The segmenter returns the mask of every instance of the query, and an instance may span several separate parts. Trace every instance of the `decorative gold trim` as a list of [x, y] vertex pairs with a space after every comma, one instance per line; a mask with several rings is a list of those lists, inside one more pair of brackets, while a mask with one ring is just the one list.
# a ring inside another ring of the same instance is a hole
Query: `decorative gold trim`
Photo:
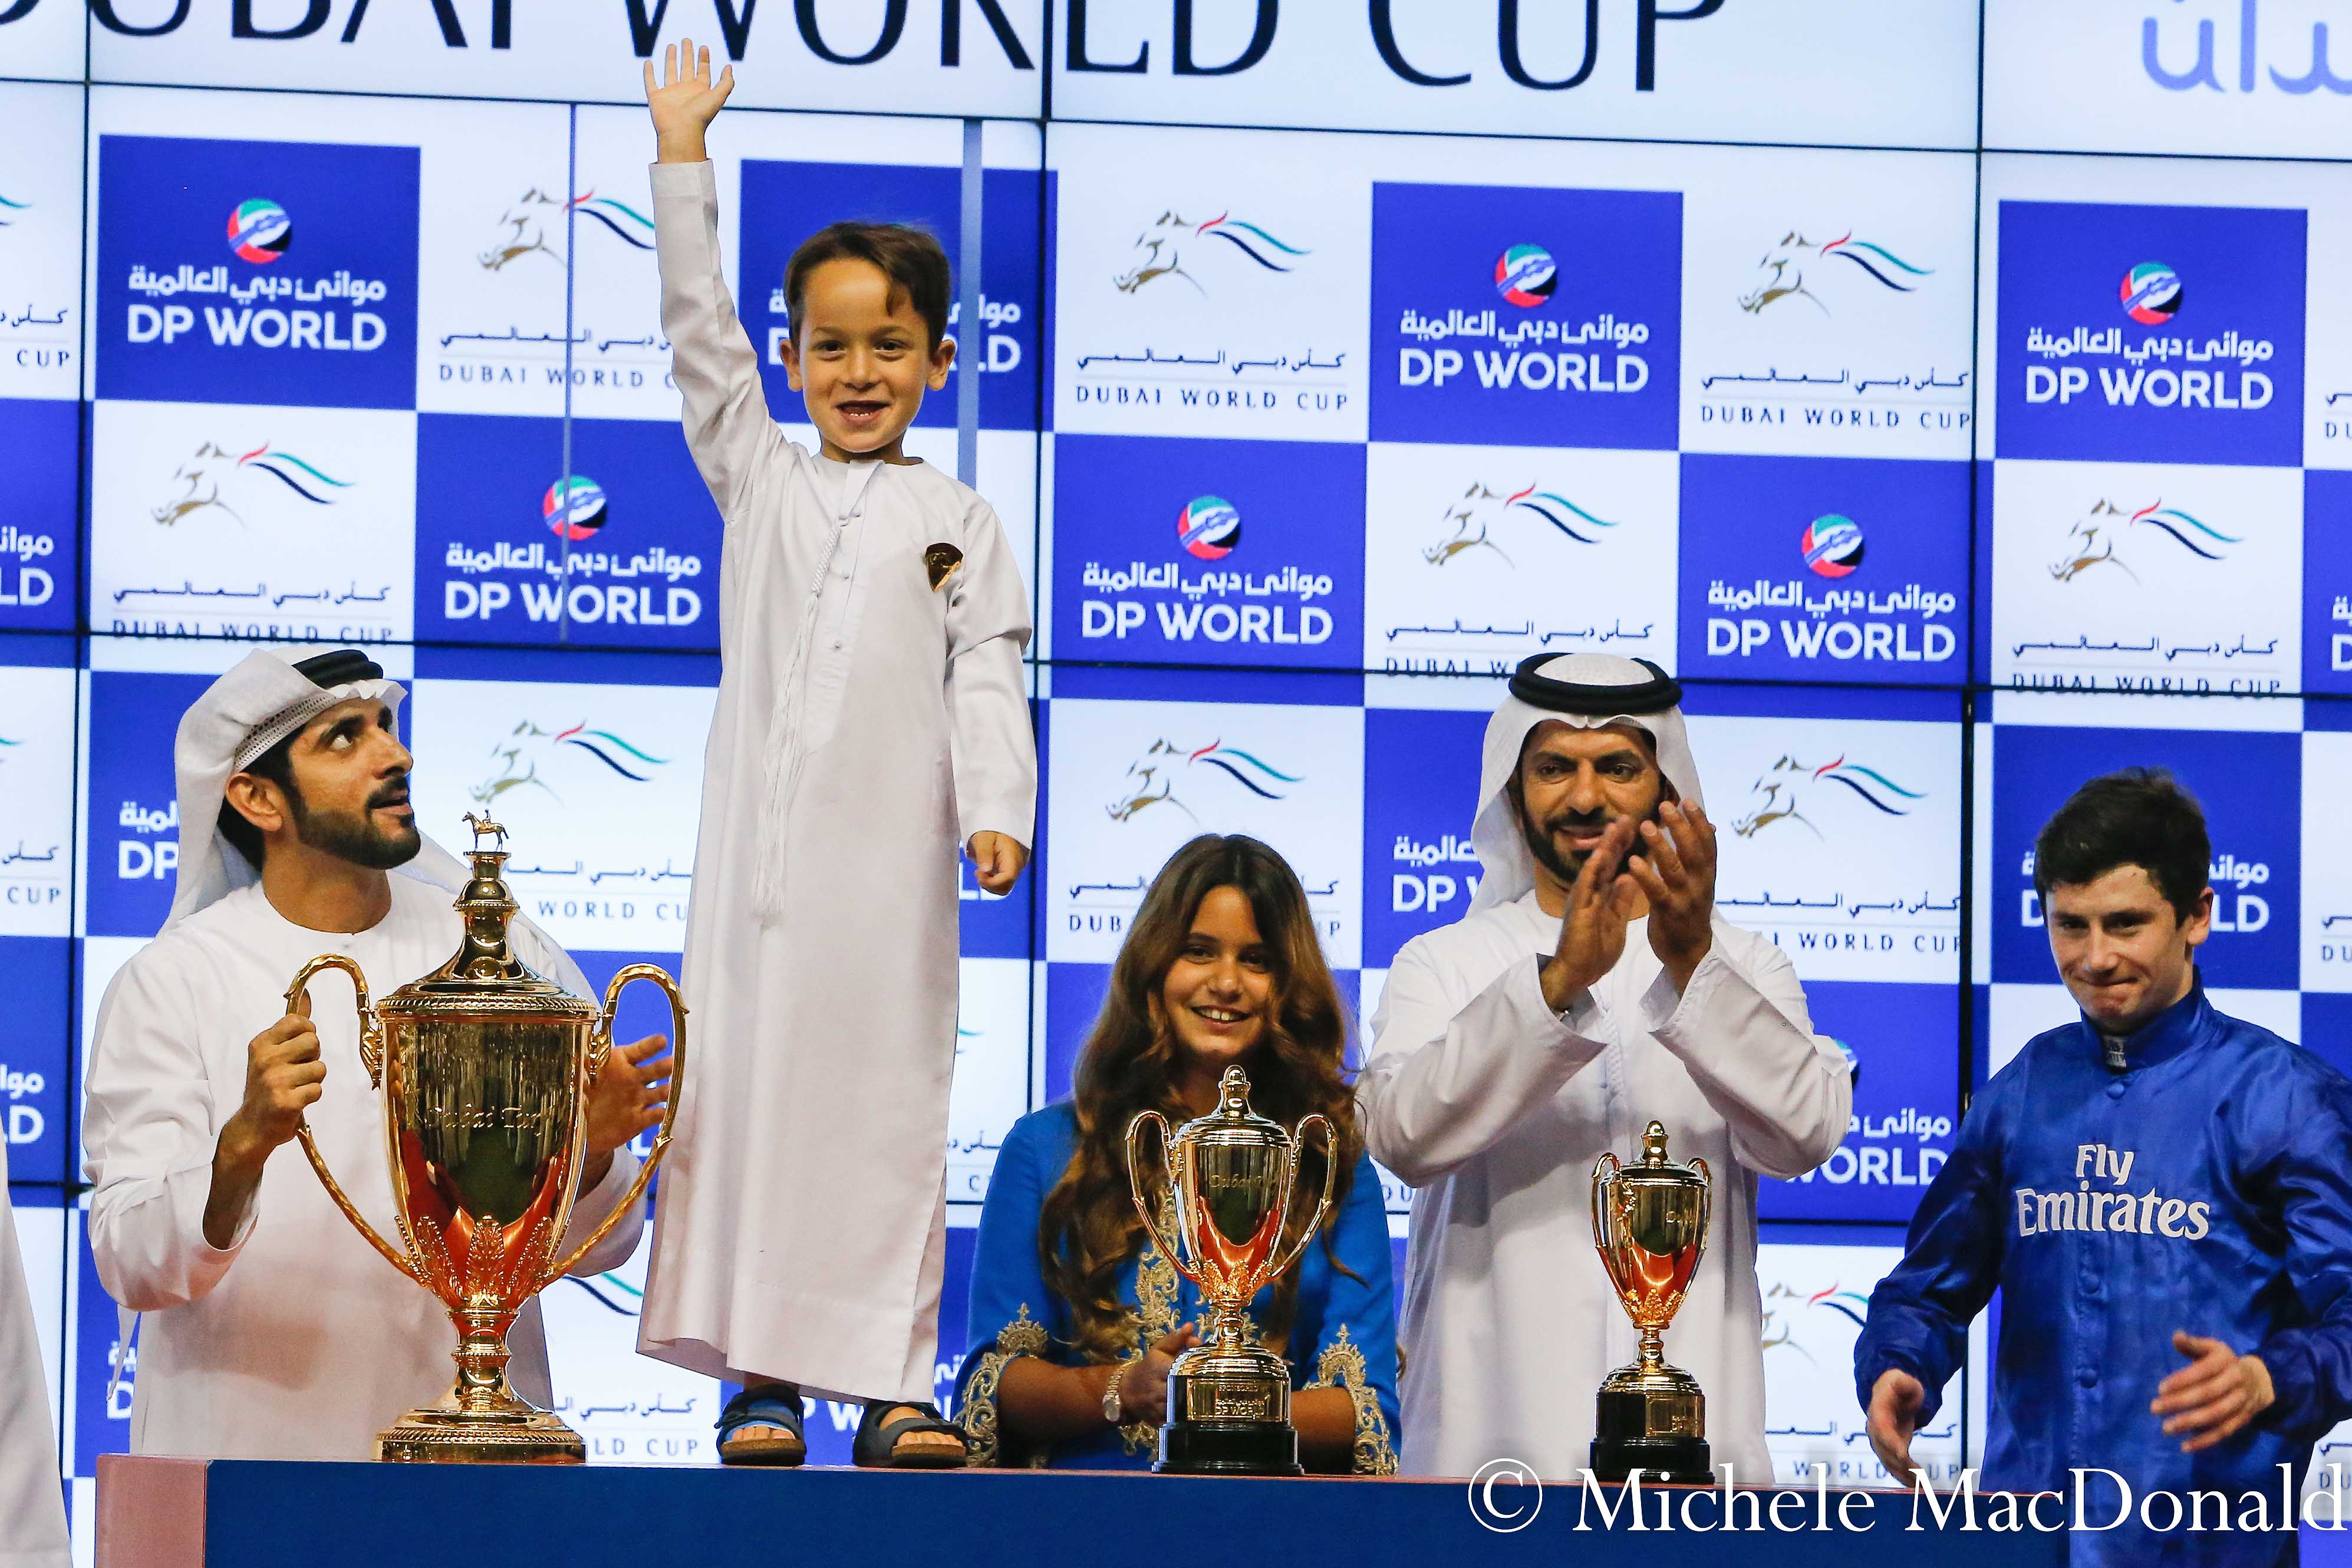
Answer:
[[1350, 1340], [1346, 1324], [1341, 1324], [1334, 1340], [1318, 1357], [1316, 1378], [1306, 1388], [1345, 1386], [1356, 1411], [1356, 1433], [1352, 1447], [1354, 1473], [1391, 1477], [1398, 1472], [1398, 1460], [1376, 1392], [1368, 1383], [1363, 1350]]
[[[1176, 1305], [1181, 1289], [1176, 1269], [1148, 1236], [1137, 1263], [1136, 1284], [1137, 1308], [1129, 1311], [1129, 1352], [1118, 1359], [1121, 1365], [1143, 1358], [1148, 1347], [1177, 1328]], [[1156, 1452], [1159, 1427], [1150, 1421], [1135, 1421], [1118, 1428], [1123, 1452], [1129, 1457]], [[1172, 1189], [1162, 1191], [1160, 1224], [1164, 1231], [1172, 1233], [1175, 1226], [1175, 1207]]]
[[[958, 1421], [971, 1438], [968, 1467], [992, 1468], [1002, 1463], [997, 1389], [1006, 1365], [1021, 1356], [1040, 1354], [1047, 1348], [1050, 1339], [1044, 1325], [1032, 1319], [1025, 1301], [1019, 1306], [1016, 1318], [999, 1331], [993, 1350], [983, 1352], [958, 1411]], [[1045, 1468], [1046, 1456], [1043, 1448], [1022, 1458], [1025, 1468]]]

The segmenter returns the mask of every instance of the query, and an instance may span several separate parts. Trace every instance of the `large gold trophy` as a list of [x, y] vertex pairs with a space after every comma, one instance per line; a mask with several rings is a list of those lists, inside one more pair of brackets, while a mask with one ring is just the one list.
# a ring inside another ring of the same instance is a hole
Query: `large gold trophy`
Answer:
[[1709, 1484], [1714, 1479], [1706, 1435], [1704, 1394], [1694, 1378], [1663, 1361], [1663, 1334], [1681, 1303], [1705, 1249], [1710, 1208], [1710, 1174], [1704, 1159], [1679, 1165], [1667, 1160], [1665, 1129], [1654, 1119], [1644, 1131], [1642, 1163], [1622, 1167], [1614, 1152], [1602, 1153], [1592, 1174], [1592, 1226], [1600, 1256], [1621, 1301], [1641, 1335], [1637, 1361], [1607, 1375], [1600, 1388], [1589, 1468], [1601, 1480], [1623, 1481], [1636, 1467], [1652, 1482]]
[[[466, 927], [460, 950], [439, 969], [372, 1005], [360, 966], [341, 953], [313, 958], [286, 991], [288, 1010], [308, 1012], [307, 984], [321, 969], [342, 969], [355, 984], [362, 1063], [383, 1097], [394, 1220], [403, 1245], [394, 1247], [362, 1217], [331, 1173], [306, 1124], [299, 1133], [306, 1156], [342, 1214], [389, 1262], [442, 1300], [458, 1330], [457, 1384], [436, 1405], [411, 1411], [378, 1436], [378, 1457], [388, 1461], [583, 1463], [583, 1441], [556, 1416], [515, 1395], [506, 1384], [507, 1331], [531, 1296], [564, 1275], [638, 1204], [670, 1141], [685, 1058], [685, 1007], [671, 977], [653, 964], [626, 965], [611, 981], [601, 1010], [525, 967], [509, 947], [509, 925], [518, 908], [502, 879], [504, 828], [471, 815], [473, 875], [455, 902]], [[625, 984], [645, 978], [668, 994], [674, 1026], [667, 1108], [652, 1148], [623, 1201], [574, 1250], [560, 1258], [586, 1154], [585, 1099], [606, 1057], [618, 998]]]
[[[1165, 1258], [1200, 1289], [1212, 1311], [1207, 1342], [1184, 1352], [1171, 1365], [1155, 1470], [1179, 1474], [1301, 1474], [1296, 1431], [1290, 1422], [1290, 1373], [1286, 1361], [1250, 1340], [1245, 1329], [1248, 1303], [1296, 1261], [1328, 1214], [1336, 1174], [1337, 1151], [1331, 1126], [1319, 1113], [1303, 1119], [1295, 1134], [1250, 1110], [1246, 1074], [1236, 1065], [1222, 1075], [1219, 1109], [1186, 1123], [1171, 1136], [1165, 1118], [1147, 1110], [1132, 1121], [1126, 1139], [1131, 1189], [1147, 1233]], [[1325, 1158], [1324, 1188], [1314, 1215], [1286, 1249], [1281, 1243], [1307, 1132], [1320, 1128]], [[1145, 1125], [1158, 1125], [1175, 1206], [1177, 1237], [1164, 1235], [1156, 1206], [1143, 1194], [1139, 1156]]]

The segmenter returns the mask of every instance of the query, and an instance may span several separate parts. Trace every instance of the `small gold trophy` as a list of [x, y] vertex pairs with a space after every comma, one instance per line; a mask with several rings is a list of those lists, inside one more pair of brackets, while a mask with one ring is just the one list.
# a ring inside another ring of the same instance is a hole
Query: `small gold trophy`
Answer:
[[[1193, 1474], [1296, 1475], [1302, 1472], [1290, 1418], [1290, 1373], [1286, 1363], [1247, 1336], [1245, 1310], [1260, 1290], [1287, 1271], [1328, 1215], [1336, 1173], [1337, 1151], [1331, 1126], [1319, 1113], [1304, 1118], [1294, 1135], [1250, 1110], [1247, 1075], [1236, 1065], [1222, 1075], [1220, 1107], [1171, 1133], [1160, 1112], [1145, 1110], [1132, 1121], [1126, 1139], [1131, 1188], [1148, 1235], [1165, 1258], [1199, 1288], [1212, 1309], [1208, 1342], [1183, 1352], [1171, 1366], [1155, 1471]], [[1324, 1188], [1316, 1214], [1286, 1250], [1280, 1245], [1309, 1128], [1320, 1129], [1325, 1157]], [[1167, 1237], [1141, 1188], [1140, 1136], [1146, 1124], [1158, 1124], [1173, 1196], [1178, 1237]]]
[[[583, 1441], [556, 1416], [515, 1395], [506, 1384], [507, 1332], [525, 1302], [573, 1268], [640, 1200], [670, 1141], [685, 1055], [685, 1007], [672, 979], [654, 964], [628, 964], [612, 979], [601, 1010], [525, 967], [509, 949], [509, 925], [518, 908], [501, 877], [504, 834], [499, 824], [467, 815], [475, 835], [472, 875], [455, 904], [466, 921], [462, 946], [446, 964], [373, 1004], [359, 965], [341, 953], [316, 957], [302, 967], [285, 994], [289, 1011], [307, 1014], [309, 980], [328, 967], [346, 971], [355, 985], [363, 1066], [383, 1095], [395, 1223], [404, 1245], [395, 1248], [363, 1218], [330, 1173], [306, 1124], [298, 1132], [308, 1159], [342, 1214], [390, 1263], [441, 1299], [459, 1331], [456, 1386], [435, 1405], [411, 1411], [378, 1436], [378, 1458], [401, 1462], [584, 1462]], [[605, 1058], [620, 992], [636, 979], [653, 980], [668, 994], [674, 1024], [668, 1105], [655, 1142], [624, 1201], [568, 1258], [556, 1256], [571, 1216], [586, 1153], [585, 1098]]]
[[1694, 1377], [1663, 1362], [1663, 1334], [1681, 1303], [1704, 1252], [1709, 1218], [1711, 1177], [1704, 1159], [1680, 1165], [1667, 1161], [1665, 1129], [1654, 1119], [1644, 1131], [1642, 1163], [1622, 1167], [1613, 1152], [1601, 1154], [1591, 1177], [1592, 1226], [1598, 1251], [1621, 1302], [1641, 1335], [1637, 1362], [1608, 1374], [1599, 1391], [1589, 1468], [1599, 1479], [1622, 1482], [1637, 1467], [1650, 1481], [1709, 1485], [1714, 1479], [1705, 1429], [1705, 1395]]

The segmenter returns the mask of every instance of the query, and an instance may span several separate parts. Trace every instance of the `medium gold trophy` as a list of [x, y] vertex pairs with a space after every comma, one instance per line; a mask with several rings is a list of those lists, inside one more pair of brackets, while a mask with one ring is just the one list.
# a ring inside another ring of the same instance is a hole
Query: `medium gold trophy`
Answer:
[[[1292, 1267], [1328, 1214], [1336, 1176], [1337, 1147], [1326, 1118], [1311, 1113], [1293, 1133], [1250, 1110], [1246, 1074], [1236, 1065], [1222, 1075], [1219, 1108], [1171, 1133], [1160, 1112], [1145, 1110], [1132, 1121], [1126, 1139], [1131, 1189], [1148, 1236], [1171, 1265], [1198, 1286], [1212, 1310], [1207, 1342], [1179, 1355], [1169, 1373], [1166, 1422], [1160, 1429], [1156, 1471], [1192, 1474], [1300, 1475], [1296, 1431], [1290, 1421], [1290, 1374], [1287, 1363], [1245, 1333], [1246, 1309], [1259, 1291]], [[1325, 1158], [1324, 1188], [1314, 1215], [1286, 1249], [1281, 1244], [1308, 1130], [1320, 1129]], [[1143, 1191], [1139, 1156], [1144, 1126], [1158, 1125], [1175, 1205], [1177, 1237], [1166, 1237]]]
[[[361, 968], [343, 954], [325, 954], [304, 964], [285, 994], [289, 1011], [308, 1013], [307, 984], [321, 969], [342, 969], [355, 984], [362, 1063], [383, 1097], [397, 1248], [362, 1217], [330, 1172], [307, 1125], [298, 1131], [305, 1153], [339, 1209], [383, 1258], [443, 1300], [458, 1330], [456, 1386], [436, 1405], [411, 1411], [378, 1436], [378, 1458], [394, 1461], [583, 1463], [583, 1440], [557, 1417], [514, 1394], [506, 1383], [507, 1331], [530, 1297], [573, 1268], [640, 1200], [669, 1142], [684, 1065], [686, 1009], [672, 979], [654, 964], [628, 964], [612, 979], [601, 1010], [525, 967], [509, 947], [509, 925], [518, 908], [502, 879], [504, 828], [471, 813], [473, 875], [455, 903], [466, 924], [461, 948], [445, 965], [371, 1005]], [[658, 984], [668, 995], [674, 1023], [668, 1105], [654, 1143], [625, 1197], [577, 1248], [559, 1258], [586, 1154], [585, 1098], [605, 1059], [620, 992], [639, 978]]]
[[1637, 1361], [1606, 1376], [1599, 1391], [1589, 1468], [1598, 1479], [1622, 1482], [1638, 1467], [1647, 1480], [1708, 1485], [1714, 1480], [1705, 1424], [1705, 1396], [1695, 1378], [1663, 1361], [1663, 1334], [1681, 1304], [1705, 1249], [1709, 1217], [1711, 1177], [1704, 1159], [1680, 1165], [1667, 1161], [1665, 1129], [1654, 1119], [1644, 1131], [1642, 1163], [1622, 1167], [1613, 1152], [1601, 1155], [1591, 1183], [1592, 1226], [1598, 1251], [1621, 1302], [1641, 1335]]

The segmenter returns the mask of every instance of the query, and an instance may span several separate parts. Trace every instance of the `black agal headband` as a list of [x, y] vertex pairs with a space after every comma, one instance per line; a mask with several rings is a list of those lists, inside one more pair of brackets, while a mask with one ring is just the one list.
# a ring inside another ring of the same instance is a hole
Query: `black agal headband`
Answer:
[[1667, 710], [1678, 705], [1684, 691], [1680, 684], [1658, 665], [1643, 658], [1633, 660], [1651, 674], [1647, 680], [1618, 685], [1595, 685], [1558, 679], [1542, 675], [1540, 668], [1563, 656], [1557, 654], [1537, 654], [1521, 661], [1508, 682], [1511, 695], [1530, 705], [1546, 710], [1596, 717], [1621, 714], [1644, 714]]

